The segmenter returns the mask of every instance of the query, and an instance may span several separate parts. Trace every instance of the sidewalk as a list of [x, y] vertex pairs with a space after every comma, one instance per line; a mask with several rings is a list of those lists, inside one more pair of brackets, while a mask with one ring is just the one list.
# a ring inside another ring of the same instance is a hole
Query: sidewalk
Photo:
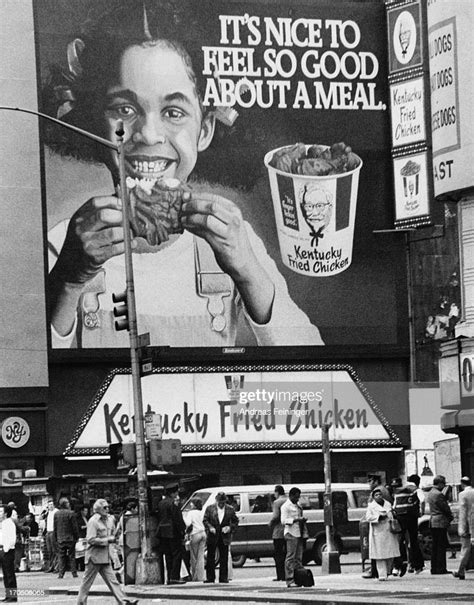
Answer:
[[[234, 580], [227, 585], [216, 584], [212, 585], [191, 582], [181, 586], [126, 586], [127, 593], [130, 597], [142, 599], [146, 602], [151, 599], [202, 600], [224, 603], [229, 601], [277, 603], [314, 603], [341, 604], [368, 603], [378, 605], [428, 603], [432, 605], [444, 603], [473, 604], [474, 590], [474, 572], [467, 573], [465, 582], [449, 576], [431, 576], [428, 570], [418, 575], [407, 574], [404, 578], [392, 578], [384, 583], [373, 580], [364, 580], [357, 574], [337, 574], [326, 576], [315, 574], [315, 586], [311, 588], [299, 588], [287, 589], [284, 583], [272, 582], [271, 577]], [[80, 581], [69, 578], [63, 586], [55, 578], [49, 578], [48, 590], [52, 594], [77, 594]], [[91, 596], [109, 596], [110, 594], [105, 586], [97, 581], [91, 592]]]

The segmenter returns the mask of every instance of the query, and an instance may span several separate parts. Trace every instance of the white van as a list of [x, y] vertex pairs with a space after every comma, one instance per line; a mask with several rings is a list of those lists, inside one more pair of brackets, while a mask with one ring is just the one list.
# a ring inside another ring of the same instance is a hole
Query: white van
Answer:
[[[272, 533], [268, 525], [271, 518], [275, 484], [263, 485], [223, 486], [201, 489], [193, 493], [183, 506], [183, 513], [188, 512], [191, 498], [198, 498], [202, 503], [203, 510], [213, 503], [218, 492], [224, 492], [227, 496], [229, 504], [233, 505], [239, 519], [239, 526], [233, 538], [231, 547], [234, 567], [240, 567], [244, 565], [247, 558], [266, 557], [273, 557], [273, 548]], [[337, 523], [337, 511], [335, 511], [335, 537], [336, 545], [340, 553], [360, 548], [359, 522], [364, 516], [370, 494], [370, 487], [364, 483], [332, 483], [331, 490], [336, 501], [347, 496], [347, 520]], [[305, 564], [312, 560], [321, 565], [322, 554], [326, 544], [324, 517], [324, 498], [325, 484], [318, 484], [300, 484], [296, 485], [301, 491], [300, 504], [308, 521], [308, 528], [310, 537], [307, 541], [303, 560]], [[286, 496], [293, 485], [283, 485]]]

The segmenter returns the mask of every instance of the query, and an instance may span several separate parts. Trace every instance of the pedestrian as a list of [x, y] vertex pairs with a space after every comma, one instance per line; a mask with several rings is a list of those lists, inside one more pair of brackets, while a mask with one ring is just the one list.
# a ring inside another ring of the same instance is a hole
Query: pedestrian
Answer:
[[453, 518], [447, 499], [443, 492], [446, 485], [446, 481], [445, 477], [441, 475], [436, 475], [433, 480], [433, 487], [427, 495], [426, 500], [430, 510], [430, 527], [432, 539], [431, 570], [431, 574], [436, 575], [447, 574], [446, 554], [446, 550], [448, 546], [447, 530]]
[[23, 539], [24, 533], [22, 529], [22, 523], [18, 515], [16, 504], [14, 501], [9, 501], [7, 505], [12, 511], [12, 515], [11, 517], [16, 527], [17, 535], [15, 547], [15, 553], [14, 564], [15, 572], [20, 572], [20, 564], [25, 552]]
[[[184, 523], [185, 530], [181, 542], [181, 558], [180, 579], [188, 582], [191, 578], [190, 557], [190, 552], [186, 549], [185, 545], [186, 541], [186, 524]], [[174, 505], [178, 508], [182, 517], [184, 522], [184, 517], [181, 510], [181, 499], [178, 492], [173, 496], [173, 501]]]
[[286, 546], [284, 535], [284, 527], [281, 521], [281, 507], [287, 500], [283, 486], [277, 484], [274, 489], [274, 501], [272, 507], [272, 516], [269, 523], [269, 526], [272, 532], [272, 537], [274, 548], [274, 558], [276, 570], [276, 577], [274, 581], [285, 581], [285, 568]]
[[302, 509], [298, 502], [301, 495], [301, 490], [296, 487], [292, 487], [289, 492], [289, 499], [281, 505], [281, 522], [284, 528], [284, 537], [286, 544], [285, 569], [285, 576], [286, 584], [288, 588], [297, 586], [294, 580], [294, 574], [297, 569], [304, 568], [302, 562], [304, 544], [304, 540], [307, 536], [306, 519], [304, 518]]
[[157, 528], [158, 548], [160, 555], [164, 555], [165, 559], [167, 579], [167, 585], [186, 583], [180, 578], [181, 572], [182, 550], [186, 526], [184, 522], [182, 513], [179, 507], [175, 505], [174, 499], [177, 494], [177, 488], [170, 488], [166, 493], [164, 498], [159, 502], [157, 510], [158, 524]]
[[45, 542], [45, 552], [44, 571], [51, 573], [58, 572], [58, 565], [57, 546], [54, 535], [54, 517], [58, 510], [55, 506], [54, 502], [51, 498], [47, 504], [47, 509], [43, 514], [45, 522], [44, 534]]
[[400, 555], [399, 541], [397, 535], [391, 532], [390, 525], [394, 518], [391, 503], [383, 497], [383, 491], [381, 487], [376, 487], [372, 493], [372, 499], [369, 503], [367, 508], [366, 519], [370, 524], [369, 535], [369, 555], [372, 560], [375, 560], [376, 564], [379, 581], [386, 581], [392, 567], [392, 560]]
[[99, 573], [119, 605], [136, 605], [139, 600], [131, 600], [127, 598], [113, 572], [110, 563], [110, 546], [115, 544], [115, 522], [113, 516], [109, 514], [109, 505], [105, 499], [97, 499], [93, 506], [93, 514], [87, 525], [87, 547], [85, 555], [85, 571], [78, 594], [77, 605], [87, 605], [87, 598], [92, 585], [98, 573]]
[[84, 559], [87, 542], [86, 544], [87, 523], [90, 517], [90, 508], [86, 505], [82, 504], [79, 510], [76, 514], [79, 533], [79, 538], [76, 544], [75, 554], [76, 556], [76, 566], [77, 570], [84, 571], [85, 567]]
[[86, 538], [87, 528], [87, 523], [90, 517], [90, 508], [86, 505], [82, 505], [77, 516], [78, 520], [79, 538]]
[[204, 581], [205, 577], [205, 557], [204, 557], [206, 541], [206, 534], [203, 520], [204, 514], [202, 510], [202, 501], [198, 498], [192, 498], [190, 502], [190, 509], [187, 513], [185, 519], [187, 527], [186, 531], [189, 538], [190, 559], [191, 571], [191, 577], [192, 581]]
[[402, 488], [403, 484], [401, 477], [396, 476], [392, 478], [389, 485], [386, 486], [391, 496], [393, 502], [394, 496], [401, 488]]
[[232, 540], [232, 536], [237, 528], [239, 521], [233, 507], [227, 503], [227, 498], [225, 492], [219, 492], [216, 496], [216, 502], [208, 507], [204, 513], [203, 522], [206, 531], [207, 539], [207, 547], [206, 578], [205, 583], [215, 583], [215, 554], [217, 549], [219, 553], [219, 583], [229, 583], [228, 571], [229, 567], [229, 548]]
[[459, 508], [458, 531], [461, 543], [461, 550], [459, 566], [457, 571], [453, 572], [453, 576], [461, 580], [465, 580], [465, 572], [470, 560], [471, 552], [471, 541], [473, 521], [472, 515], [474, 512], [474, 489], [472, 488], [470, 478], [464, 475], [460, 481], [462, 491], [459, 496]]
[[28, 537], [30, 538], [34, 537], [38, 537], [39, 531], [39, 526], [34, 517], [33, 513], [27, 513], [24, 519], [23, 528], [28, 531]]
[[75, 547], [76, 543], [79, 538], [79, 532], [76, 515], [71, 509], [69, 501], [65, 496], [59, 500], [59, 509], [54, 516], [54, 536], [58, 550], [58, 579], [63, 579], [68, 563], [73, 577], [78, 577], [76, 565], [75, 552]]
[[16, 523], [18, 520], [18, 514], [16, 505], [14, 501], [9, 501], [7, 505], [7, 507], [11, 508], [12, 512], [11, 519]]
[[0, 541], [2, 561], [1, 560], [4, 588], [5, 586], [5, 597], [2, 602], [17, 602], [17, 585], [15, 573], [15, 546], [17, 538], [17, 530], [16, 525], [13, 519], [13, 508], [8, 505], [5, 507], [0, 507], [0, 522], [1, 526], [0, 535]]
[[113, 567], [117, 578], [120, 583], [122, 581], [123, 563], [125, 560], [124, 544], [125, 540], [125, 533], [126, 517], [130, 517], [138, 514], [138, 502], [134, 497], [126, 502], [124, 510], [120, 516], [115, 532], [116, 542], [116, 552], [113, 558]]
[[418, 539], [418, 520], [421, 514], [421, 503], [418, 494], [418, 488], [416, 482], [416, 477], [410, 476], [405, 485], [395, 491], [393, 509], [402, 529], [400, 544], [401, 556], [403, 561], [402, 566], [399, 570], [399, 575], [404, 575], [406, 568], [406, 563], [409, 562], [408, 572], [413, 573], [420, 573], [424, 568], [424, 561]]
[[407, 485], [411, 484], [416, 487], [416, 493], [418, 497], [420, 504], [420, 516], [423, 516], [425, 513], [425, 493], [420, 486], [421, 480], [420, 476], [416, 474], [413, 474], [407, 477]]
[[[375, 473], [371, 473], [367, 475], [367, 479], [370, 490], [369, 503], [373, 500], [372, 493], [375, 488], [380, 488], [383, 497], [387, 502], [393, 503], [393, 498], [389, 491], [386, 487], [382, 485], [382, 478], [380, 474]], [[378, 576], [377, 568], [375, 560], [371, 560], [371, 564], [370, 568], [363, 572], [362, 578], [366, 579], [377, 578]]]
[[417, 493], [417, 489], [415, 485], [411, 483], [407, 483], [404, 487], [398, 488], [394, 491], [394, 498], [393, 511], [400, 524], [402, 532], [399, 535], [401, 557], [395, 561], [393, 575], [403, 576], [406, 572], [409, 564], [409, 572], [420, 573], [424, 568], [424, 560], [418, 540], [418, 519], [420, 515], [420, 502]]

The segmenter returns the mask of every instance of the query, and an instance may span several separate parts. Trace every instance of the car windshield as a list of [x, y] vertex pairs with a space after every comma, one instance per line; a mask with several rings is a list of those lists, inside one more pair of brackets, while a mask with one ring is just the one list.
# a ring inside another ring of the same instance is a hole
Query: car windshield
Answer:
[[184, 512], [188, 512], [191, 508], [191, 500], [194, 499], [198, 499], [200, 500], [203, 507], [205, 503], [208, 499], [210, 495], [210, 492], [195, 492], [187, 501], [183, 507], [182, 510]]

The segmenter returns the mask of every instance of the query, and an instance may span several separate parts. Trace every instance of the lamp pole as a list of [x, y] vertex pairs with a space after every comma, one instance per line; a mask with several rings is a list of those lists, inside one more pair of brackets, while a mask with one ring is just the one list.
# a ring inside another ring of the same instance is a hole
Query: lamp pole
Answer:
[[340, 565], [339, 552], [335, 546], [331, 484], [331, 463], [330, 454], [329, 425], [325, 423], [322, 427], [322, 447], [324, 466], [325, 487], [324, 498], [324, 512], [326, 535], [326, 550], [322, 554], [322, 561], [321, 574], [328, 574], [341, 573]]
[[135, 424], [138, 497], [140, 550], [141, 557], [137, 558], [135, 584], [157, 584], [162, 582], [157, 557], [152, 556], [151, 547], [151, 541], [147, 526], [149, 516], [148, 493], [148, 481], [147, 477], [143, 406], [138, 349], [138, 343], [137, 320], [132, 257], [130, 226], [130, 209], [126, 181], [125, 162], [123, 145], [124, 129], [122, 120], [117, 121], [116, 128], [117, 144], [99, 136], [40, 112], [16, 107], [0, 106], [0, 110], [11, 110], [31, 114], [48, 120], [79, 134], [113, 150], [117, 153], [119, 170], [120, 189], [119, 194], [122, 204], [122, 223], [124, 235], [124, 250], [129, 327], [132, 381]]

